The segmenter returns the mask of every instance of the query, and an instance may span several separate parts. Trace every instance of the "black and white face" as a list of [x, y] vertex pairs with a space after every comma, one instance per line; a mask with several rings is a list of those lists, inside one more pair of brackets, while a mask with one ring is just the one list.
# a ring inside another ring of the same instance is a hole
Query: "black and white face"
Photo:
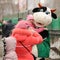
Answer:
[[42, 8], [37, 8], [33, 9], [33, 13], [34, 21], [35, 25], [39, 27], [43, 27], [49, 25], [52, 21], [52, 14], [50, 8], [46, 7], [40, 7]]

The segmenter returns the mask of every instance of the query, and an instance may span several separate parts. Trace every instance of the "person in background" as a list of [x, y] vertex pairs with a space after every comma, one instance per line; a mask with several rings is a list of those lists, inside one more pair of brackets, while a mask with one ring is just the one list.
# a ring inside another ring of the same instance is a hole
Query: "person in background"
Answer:
[[3, 21], [2, 28], [2, 37], [8, 37], [10, 33], [10, 32], [14, 27], [14, 23], [13, 25], [12, 20], [7, 20], [9, 21]]
[[5, 37], [6, 35], [5, 31], [6, 31], [7, 20], [6, 22], [6, 20], [2, 20], [2, 37]]
[[14, 38], [11, 34], [12, 33], [11, 31], [9, 36], [10, 37], [5, 37], [1, 39], [3, 39], [4, 47], [4, 55], [3, 60], [18, 60], [17, 55], [15, 49], [16, 49], [16, 45], [17, 41], [16, 43], [16, 38]]
[[21, 21], [22, 19], [23, 18], [18, 18], [18, 21]]
[[[2, 57], [3, 60], [18, 60], [17, 55], [15, 49], [16, 49], [16, 38], [13, 37], [11, 34], [12, 33], [12, 30], [14, 25], [12, 24], [11, 20], [7, 21], [3, 20], [3, 22], [2, 22], [3, 24], [2, 24], [2, 27], [3, 29], [2, 30], [3, 30], [3, 38], [2, 38], [0, 43], [2, 42], [4, 44], [2, 45], [3, 49], [2, 49], [3, 56]], [[8, 31], [10, 31], [8, 32]], [[8, 34], [6, 35], [6, 34]], [[9, 30], [10, 29], [10, 30]], [[0, 46], [1, 47], [1, 46]]]

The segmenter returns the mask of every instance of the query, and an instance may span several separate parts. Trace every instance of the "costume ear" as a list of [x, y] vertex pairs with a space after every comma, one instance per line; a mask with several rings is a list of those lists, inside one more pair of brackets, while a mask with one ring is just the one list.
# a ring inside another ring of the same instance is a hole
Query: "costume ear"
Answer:
[[34, 8], [32, 11], [33, 13], [36, 12], [40, 11], [40, 8]]
[[55, 20], [57, 17], [58, 16], [54, 13], [52, 13], [52, 16]]

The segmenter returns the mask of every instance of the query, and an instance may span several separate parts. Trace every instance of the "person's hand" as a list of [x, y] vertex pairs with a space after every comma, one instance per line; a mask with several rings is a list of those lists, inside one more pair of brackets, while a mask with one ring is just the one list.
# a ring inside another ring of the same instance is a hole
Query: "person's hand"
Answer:
[[34, 28], [30, 27], [27, 29], [29, 30], [33, 33], [36, 31], [32, 29]]

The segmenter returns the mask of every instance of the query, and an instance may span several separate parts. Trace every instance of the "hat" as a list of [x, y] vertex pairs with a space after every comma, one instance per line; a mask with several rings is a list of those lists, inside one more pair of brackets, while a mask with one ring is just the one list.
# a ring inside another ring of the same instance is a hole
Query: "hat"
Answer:
[[29, 20], [34, 19], [32, 14], [28, 14], [30, 15], [27, 15], [27, 20]]
[[28, 28], [29, 25], [25, 22], [27, 21], [22, 20], [20, 21], [16, 24], [15, 28], [26, 28], [24, 29]]

